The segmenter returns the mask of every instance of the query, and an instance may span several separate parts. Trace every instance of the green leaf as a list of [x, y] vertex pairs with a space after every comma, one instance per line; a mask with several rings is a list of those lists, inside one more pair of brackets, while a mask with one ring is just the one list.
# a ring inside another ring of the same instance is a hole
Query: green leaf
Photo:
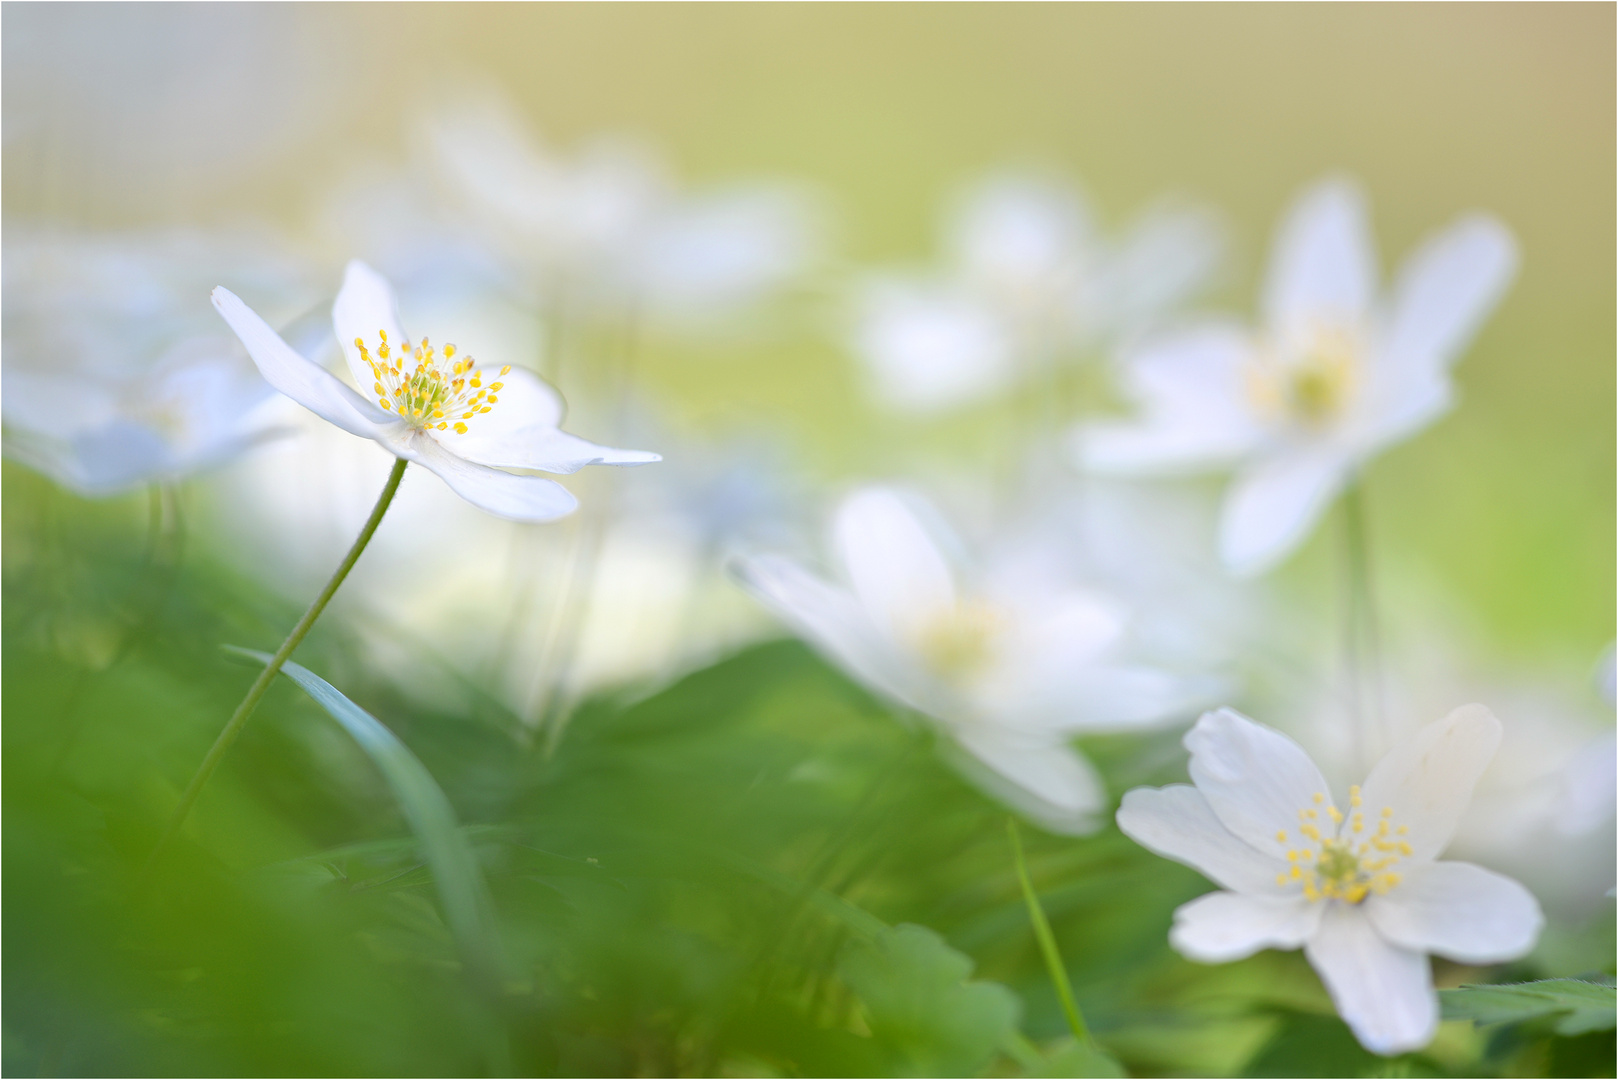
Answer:
[[1129, 1074], [1118, 1061], [1106, 1052], [1091, 1044], [1073, 1040], [1059, 1047], [1045, 1059], [1035, 1075], [1042, 1077], [1109, 1078], [1125, 1078]]
[[912, 1075], [967, 1075], [975, 1073], [1004, 1045], [1015, 1038], [1020, 1009], [1016, 997], [1001, 984], [967, 981], [974, 963], [927, 928], [908, 924], [884, 930], [869, 940], [853, 939], [846, 945], [838, 962], [838, 974], [865, 1004], [873, 1034], [889, 1053], [896, 1070]]
[[1551, 979], [1520, 984], [1463, 986], [1459, 989], [1441, 991], [1444, 1019], [1470, 1019], [1477, 1025], [1518, 1022], [1543, 1017], [1556, 1017], [1554, 1028], [1559, 1035], [1570, 1036], [1615, 1028], [1615, 991], [1612, 984], [1572, 979]]
[[[333, 686], [304, 667], [288, 661], [280, 672], [297, 684], [346, 729], [376, 765], [404, 812], [420, 852], [430, 869], [447, 923], [463, 956], [471, 966], [490, 976], [498, 972], [500, 952], [492, 907], [479, 864], [459, 825], [452, 805], [427, 769], [387, 727], [347, 698]], [[225, 645], [226, 651], [264, 663], [270, 662], [270, 654]]]

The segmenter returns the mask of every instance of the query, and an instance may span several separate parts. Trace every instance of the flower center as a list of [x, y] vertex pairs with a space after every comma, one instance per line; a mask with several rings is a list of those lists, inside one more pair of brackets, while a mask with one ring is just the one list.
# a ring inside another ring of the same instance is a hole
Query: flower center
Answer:
[[971, 677], [984, 669], [992, 658], [995, 638], [1002, 632], [1004, 621], [998, 610], [982, 603], [964, 602], [953, 606], [920, 628], [916, 644], [924, 662], [931, 671], [940, 676], [958, 679]]
[[[1409, 826], [1394, 826], [1392, 807], [1384, 807], [1372, 828], [1367, 826], [1359, 786], [1351, 787], [1347, 833], [1339, 832], [1345, 816], [1319, 792], [1312, 797], [1315, 805], [1298, 810], [1300, 843], [1293, 845], [1284, 829], [1276, 834], [1277, 843], [1283, 847], [1291, 869], [1276, 876], [1278, 886], [1297, 882], [1308, 900], [1340, 899], [1357, 905], [1370, 894], [1383, 895], [1400, 883], [1401, 875], [1390, 868], [1413, 851], [1405, 837]], [[1322, 812], [1330, 823], [1329, 830], [1336, 835], [1326, 836], [1321, 831]]]
[[[354, 338], [362, 360], [368, 364], [375, 380], [373, 389], [383, 410], [396, 411], [400, 418], [415, 428], [445, 430], [452, 426], [459, 435], [468, 432], [467, 421], [490, 411], [497, 402], [502, 382], [487, 382], [487, 372], [477, 370], [473, 358], [456, 359], [456, 346], [447, 343], [440, 357], [425, 337], [414, 348], [408, 340], [400, 342], [396, 356], [384, 330], [378, 330], [379, 341], [374, 357], [362, 338]], [[511, 371], [509, 364], [500, 370], [501, 378]]]
[[1360, 365], [1358, 343], [1351, 333], [1341, 329], [1317, 328], [1301, 355], [1280, 360], [1271, 355], [1259, 359], [1248, 372], [1248, 392], [1260, 410], [1309, 429], [1321, 428], [1339, 416], [1355, 389]]

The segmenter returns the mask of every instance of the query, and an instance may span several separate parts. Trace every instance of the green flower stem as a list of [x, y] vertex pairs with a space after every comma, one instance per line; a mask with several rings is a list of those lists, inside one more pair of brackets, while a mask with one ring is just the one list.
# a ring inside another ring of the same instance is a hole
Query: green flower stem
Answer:
[[185, 820], [209, 778], [231, 746], [286, 661], [305, 637], [351, 570], [375, 533], [399, 486], [408, 462], [400, 457], [394, 464], [384, 487], [367, 521], [336, 571], [263, 669], [214, 742], [183, 794], [163, 834], [146, 864], [147, 871], [154, 866]]
[[1386, 751], [1380, 667], [1380, 634], [1370, 558], [1369, 541], [1362, 482], [1357, 476], [1349, 484], [1343, 495], [1343, 549], [1344, 567], [1345, 649], [1349, 703], [1360, 772], [1367, 771], [1381, 753]]
[[1022, 844], [1015, 819], [1007, 817], [1007, 829], [1011, 843], [1018, 877], [1036, 937], [1045, 961], [1054, 988], [1059, 998], [1069, 1025], [1077, 1041], [1088, 1049], [1095, 1049], [1088, 1027], [1074, 998], [1068, 976], [1050, 926], [1037, 897], [1027, 870]]

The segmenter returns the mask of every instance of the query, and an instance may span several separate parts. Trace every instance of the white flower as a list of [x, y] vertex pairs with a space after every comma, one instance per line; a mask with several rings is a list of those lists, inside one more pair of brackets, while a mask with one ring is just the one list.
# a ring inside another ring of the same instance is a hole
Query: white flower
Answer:
[[968, 192], [949, 222], [945, 269], [934, 275], [879, 275], [864, 286], [852, 341], [879, 399], [895, 409], [924, 413], [958, 407], [1005, 389], [1066, 353], [1134, 332], [1190, 293], [1209, 274], [1219, 247], [1217, 231], [1202, 214], [1161, 210], [1146, 216], [1116, 245], [1097, 236], [1081, 198], [1067, 187], [1039, 178], [1007, 174], [990, 177]]
[[1348, 761], [1369, 761], [1418, 729], [1415, 717], [1432, 714], [1454, 700], [1486, 701], [1503, 726], [1500, 751], [1478, 779], [1469, 811], [1449, 847], [1455, 856], [1509, 875], [1532, 890], [1553, 921], [1578, 925], [1601, 905], [1614, 876], [1614, 805], [1618, 784], [1612, 719], [1573, 691], [1578, 685], [1526, 679], [1492, 661], [1483, 672], [1445, 643], [1441, 633], [1428, 628], [1396, 651], [1409, 660], [1405, 671], [1388, 670], [1375, 700], [1383, 704], [1358, 721], [1340, 693], [1310, 701], [1301, 694], [1287, 729], [1322, 765], [1329, 783], [1345, 783], [1358, 778]]
[[801, 192], [779, 185], [749, 183], [692, 196], [679, 192], [656, 154], [624, 139], [598, 139], [569, 161], [543, 148], [514, 109], [496, 98], [438, 110], [425, 118], [420, 128], [437, 170], [514, 263], [535, 268], [548, 288], [562, 290], [573, 307], [606, 301], [630, 305], [642, 313], [684, 321], [712, 318], [753, 303], [798, 275], [815, 251], [814, 214]]
[[1484, 215], [1470, 215], [1427, 242], [1403, 266], [1389, 298], [1378, 299], [1376, 261], [1361, 194], [1348, 182], [1328, 181], [1304, 193], [1280, 229], [1265, 294], [1263, 331], [1254, 334], [1234, 324], [1209, 324], [1151, 344], [1132, 357], [1123, 371], [1124, 389], [1145, 411], [1141, 421], [1088, 426], [1075, 433], [1075, 454], [1082, 465], [1097, 470], [1136, 473], [1234, 466], [1238, 473], [1226, 501], [1220, 540], [1222, 559], [1236, 573], [1260, 573], [1299, 545], [1353, 471], [1378, 451], [1417, 432], [1449, 408], [1452, 398], [1450, 368], [1512, 277], [1516, 262], [1514, 241], [1503, 225]]
[[924, 523], [927, 510], [888, 488], [865, 488], [846, 497], [835, 514], [832, 541], [848, 585], [830, 583], [791, 559], [770, 554], [741, 560], [738, 569], [746, 587], [827, 656], [872, 689], [936, 721], [967, 756], [961, 760], [978, 781], [1050, 830], [1075, 833], [1093, 830], [1104, 796], [1100, 779], [1069, 741], [1078, 732], [1127, 729], [1176, 717], [1205, 699], [1201, 686], [1158, 669], [1131, 663], [1125, 656], [1126, 622], [1108, 598], [1018, 576], [1015, 566], [991, 566], [970, 593], [960, 587], [936, 528]]
[[213, 304], [241, 339], [266, 380], [285, 395], [347, 432], [374, 440], [391, 453], [429, 468], [464, 499], [491, 513], [518, 521], [547, 522], [571, 512], [577, 504], [572, 494], [552, 480], [502, 471], [510, 468], [568, 474], [590, 464], [634, 465], [661, 460], [657, 454], [599, 446], [560, 431], [563, 406], [555, 392], [534, 374], [505, 364], [495, 373], [446, 343], [440, 353], [425, 337], [413, 344], [402, 328], [389, 282], [365, 264], [351, 261], [332, 313], [335, 331], [356, 383], [370, 392], [369, 400], [325, 370], [297, 353], [235, 295], [222, 287], [214, 289]]
[[221, 463], [274, 432], [263, 405], [272, 393], [200, 298], [210, 276], [224, 271], [259, 288], [281, 315], [302, 304], [299, 270], [260, 238], [171, 232], [106, 236], [21, 228], [7, 233], [4, 262], [4, 453], [81, 494], [96, 497], [118, 494], [149, 483], [175, 480]]
[[1345, 1020], [1365, 1047], [1385, 1056], [1423, 1047], [1435, 1034], [1439, 1009], [1426, 954], [1435, 953], [1466, 964], [1494, 963], [1521, 956], [1532, 947], [1544, 921], [1533, 896], [1515, 881], [1468, 863], [1436, 861], [1458, 829], [1476, 781], [1501, 743], [1501, 725], [1486, 708], [1463, 706], [1397, 747], [1374, 766], [1362, 787], [1350, 787], [1343, 810], [1306, 752], [1285, 736], [1226, 708], [1206, 714], [1186, 736], [1193, 785], [1135, 789], [1125, 796], [1116, 819], [1124, 833], [1156, 853], [1191, 866], [1224, 888], [1178, 908], [1170, 940], [1176, 949], [1194, 961], [1218, 963], [1240, 959], [1266, 948], [1303, 949]]

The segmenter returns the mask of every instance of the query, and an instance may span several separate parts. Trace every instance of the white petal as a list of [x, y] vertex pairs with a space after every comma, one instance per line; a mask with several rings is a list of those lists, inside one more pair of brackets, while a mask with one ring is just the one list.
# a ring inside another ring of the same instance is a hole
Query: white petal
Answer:
[[1438, 1009], [1427, 958], [1423, 953], [1399, 947], [1381, 938], [1359, 907], [1334, 902], [1326, 904], [1319, 930], [1305, 946], [1305, 954], [1326, 987], [1338, 1011], [1363, 1046], [1376, 1053], [1389, 1056], [1426, 1047], [1437, 1031]]
[[351, 260], [346, 267], [343, 285], [334, 303], [332, 312], [334, 331], [357, 386], [364, 388], [372, 386], [375, 378], [368, 364], [362, 361], [354, 339], [361, 338], [374, 355], [379, 343], [381, 331], [385, 331], [392, 354], [396, 360], [407, 338], [399, 317], [397, 301], [393, 289], [385, 277], [360, 260]]
[[328, 421], [353, 434], [387, 443], [399, 437], [406, 425], [363, 398], [329, 372], [303, 357], [286, 344], [262, 319], [229, 290], [219, 286], [211, 293], [214, 306], [244, 344], [260, 372], [271, 386]]
[[956, 264], [970, 278], [990, 288], [1004, 288], [1012, 291], [1037, 289], [1068, 272], [1075, 258], [1083, 255], [1089, 230], [1087, 210], [1075, 191], [1039, 176], [1005, 174], [989, 178], [969, 193], [950, 222], [949, 248]]
[[1315, 932], [1320, 922], [1324, 905], [1307, 901], [1302, 896], [1284, 897], [1247, 896], [1231, 892], [1214, 892], [1183, 905], [1175, 912], [1169, 943], [1186, 958], [1205, 963], [1222, 963], [1242, 959], [1266, 948], [1294, 949], [1304, 944]]
[[1284, 859], [1262, 853], [1238, 838], [1222, 825], [1203, 795], [1190, 785], [1172, 785], [1162, 788], [1137, 788], [1125, 794], [1115, 820], [1126, 836], [1159, 855], [1187, 865], [1219, 885], [1243, 894], [1279, 894], [1284, 888], [1276, 884], [1276, 876], [1288, 868]]
[[424, 432], [415, 431], [395, 448], [396, 453], [422, 465], [436, 474], [460, 496], [486, 512], [515, 521], [534, 523], [549, 522], [567, 515], [577, 508], [577, 499], [558, 483], [538, 476], [517, 475], [473, 463], [456, 456]]
[[1468, 863], [1445, 861], [1418, 867], [1385, 895], [1369, 898], [1364, 905], [1367, 917], [1385, 939], [1404, 948], [1438, 954], [1463, 963], [1478, 964], [1496, 963], [1520, 957], [1532, 949], [1544, 921], [1538, 903], [1528, 890], [1512, 879]]
[[557, 429], [563, 411], [560, 397], [546, 382], [530, 372], [516, 367], [492, 379], [502, 384], [491, 411], [466, 420], [469, 430], [464, 435], [448, 430], [436, 433], [436, 438], [455, 454], [468, 460], [495, 467], [531, 469], [555, 473], [572, 473], [589, 464], [635, 465], [660, 461], [661, 455], [644, 451], [615, 449], [590, 442]]
[[[1326, 781], [1303, 749], [1290, 738], [1227, 707], [1204, 714], [1182, 741], [1191, 754], [1188, 773], [1222, 824], [1233, 834], [1261, 852], [1273, 852], [1279, 859], [1298, 842], [1299, 810], [1316, 809], [1320, 816], [1319, 829], [1326, 838], [1333, 834], [1324, 806], [1315, 802], [1317, 793], [1331, 802]], [[1276, 839], [1283, 831], [1289, 840]]]
[[1261, 437], [1248, 397], [1243, 373], [1254, 348], [1246, 332], [1229, 324], [1212, 324], [1156, 342], [1127, 358], [1120, 374], [1126, 394], [1144, 409], [1139, 422], [1094, 424], [1078, 429], [1072, 446], [1079, 465], [1099, 471], [1121, 473], [1180, 471], [1224, 465], [1249, 453]]
[[934, 412], [967, 404], [1001, 389], [1014, 375], [1014, 347], [1011, 334], [994, 312], [961, 290], [939, 288], [905, 282], [878, 282], [868, 287], [854, 338], [855, 350], [867, 367], [875, 397], [893, 409], [917, 413]]
[[841, 502], [833, 524], [834, 544], [856, 595], [874, 623], [896, 641], [911, 640], [931, 618], [954, 607], [955, 591], [950, 567], [928, 531], [900, 494], [887, 488], [870, 487], [855, 492]]
[[742, 586], [829, 659], [865, 685], [916, 709], [921, 707], [913, 673], [871, 623], [867, 613], [850, 593], [828, 582], [789, 559], [771, 554], [735, 560], [732, 567]]
[[1069, 732], [1123, 731], [1185, 719], [1209, 701], [1211, 691], [1220, 685], [1208, 680], [1186, 678], [1161, 669], [1138, 665], [1070, 663], [1063, 667], [1048, 667], [1032, 673], [1017, 672], [1021, 677], [1015, 692], [1020, 701], [1007, 704], [1007, 713], [1021, 722]]
[[1347, 181], [1333, 178], [1310, 189], [1293, 205], [1278, 235], [1269, 270], [1265, 301], [1267, 325], [1278, 342], [1306, 343], [1320, 324], [1362, 326], [1369, 318], [1376, 287], [1376, 262], [1363, 199], [1358, 187]]
[[1396, 368], [1445, 366], [1454, 361], [1511, 281], [1517, 266], [1517, 250], [1511, 232], [1496, 219], [1476, 214], [1462, 220], [1426, 243], [1403, 264], [1395, 289], [1389, 330], [1382, 352], [1383, 363]]
[[1443, 719], [1425, 727], [1389, 752], [1371, 771], [1361, 791], [1368, 821], [1390, 807], [1393, 826], [1408, 826], [1410, 832], [1404, 838], [1413, 848], [1409, 859], [1420, 861], [1435, 859], [1448, 844], [1470, 802], [1476, 782], [1495, 755], [1502, 738], [1502, 726], [1492, 712], [1479, 704], [1460, 707]]
[[982, 767], [966, 769], [985, 790], [1051, 831], [1079, 836], [1096, 830], [1104, 800], [1104, 788], [1093, 767], [1081, 754], [1058, 739], [1031, 737], [988, 727], [963, 725], [953, 730], [955, 740]]
[[1226, 496], [1220, 524], [1220, 554], [1225, 566], [1239, 576], [1256, 576], [1272, 567], [1302, 543], [1341, 487], [1349, 467], [1343, 457], [1334, 450], [1318, 447], [1284, 451], [1264, 458], [1238, 475]]

